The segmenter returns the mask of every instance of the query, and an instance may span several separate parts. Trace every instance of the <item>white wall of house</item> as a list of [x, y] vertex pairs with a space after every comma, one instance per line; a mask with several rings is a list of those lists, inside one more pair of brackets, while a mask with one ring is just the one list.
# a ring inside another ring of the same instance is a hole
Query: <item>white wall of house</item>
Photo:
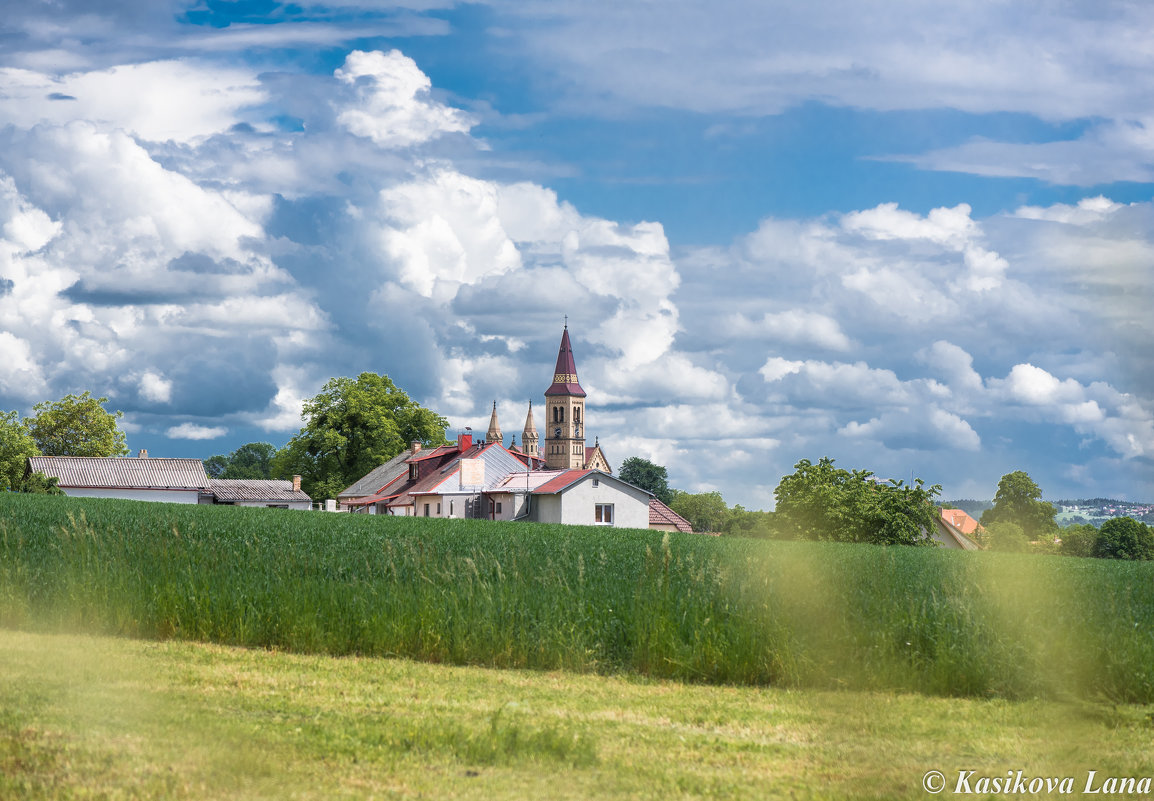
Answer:
[[200, 492], [196, 490], [169, 490], [94, 488], [79, 488], [61, 487], [66, 496], [77, 497], [114, 498], [158, 502], [197, 504]]
[[[612, 505], [612, 527], [648, 529], [649, 525], [648, 494], [642, 490], [595, 475], [588, 475], [578, 483], [555, 496], [536, 496], [535, 502], [547, 498], [560, 498], [559, 523], [585, 525], [596, 525], [595, 514], [597, 504]], [[542, 504], [538, 509], [543, 512], [547, 509], [552, 513], [552, 507]]]
[[520, 492], [503, 492], [489, 493], [487, 497], [500, 506], [500, 510], [494, 510], [493, 520], [513, 520], [524, 514], [527, 495], [524, 491]]
[[[552, 495], [534, 495], [531, 502], [534, 507], [531, 511], [531, 519], [538, 522], [547, 523], [561, 523], [563, 510], [561, 493]], [[590, 515], [590, 523], [592, 518]]]

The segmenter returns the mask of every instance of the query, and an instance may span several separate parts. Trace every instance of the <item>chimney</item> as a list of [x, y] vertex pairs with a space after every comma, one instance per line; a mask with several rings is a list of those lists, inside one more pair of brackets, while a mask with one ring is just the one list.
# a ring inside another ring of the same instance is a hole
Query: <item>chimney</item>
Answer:
[[412, 456], [416, 454], [421, 450], [421, 442], [418, 440], [412, 440], [410, 448]]
[[145, 449], [140, 449], [138, 454], [138, 458], [148, 458], [148, 451]]
[[462, 433], [458, 435], [458, 447], [460, 453], [466, 451], [472, 447], [473, 442], [471, 433]]
[[302, 475], [292, 475], [292, 488], [295, 493], [301, 491], [301, 485]]

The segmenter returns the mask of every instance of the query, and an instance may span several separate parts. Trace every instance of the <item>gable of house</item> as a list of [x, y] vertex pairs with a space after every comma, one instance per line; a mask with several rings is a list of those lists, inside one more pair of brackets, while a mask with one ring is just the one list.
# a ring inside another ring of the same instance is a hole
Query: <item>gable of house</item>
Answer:
[[687, 533], [692, 533], [692, 526], [685, 518], [675, 512], [667, 505], [656, 498], [651, 498], [649, 504], [649, 527], [654, 530], [669, 531], [677, 531]]

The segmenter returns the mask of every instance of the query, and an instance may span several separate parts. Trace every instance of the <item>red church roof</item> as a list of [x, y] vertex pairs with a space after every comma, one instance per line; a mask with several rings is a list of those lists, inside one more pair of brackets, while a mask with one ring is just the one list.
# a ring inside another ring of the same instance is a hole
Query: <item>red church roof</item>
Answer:
[[552, 384], [545, 392], [545, 396], [558, 395], [568, 395], [580, 397], [585, 397], [586, 393], [580, 386], [567, 327], [564, 330], [560, 346]]

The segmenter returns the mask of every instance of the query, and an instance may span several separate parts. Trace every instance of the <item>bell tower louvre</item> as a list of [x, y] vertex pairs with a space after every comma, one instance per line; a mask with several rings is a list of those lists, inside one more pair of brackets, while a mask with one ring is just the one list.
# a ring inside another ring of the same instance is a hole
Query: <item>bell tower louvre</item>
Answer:
[[566, 323], [562, 337], [552, 383], [545, 392], [546, 406], [545, 429], [546, 433], [542, 455], [549, 469], [583, 469], [585, 461], [585, 429], [584, 410], [586, 393], [580, 386]]

